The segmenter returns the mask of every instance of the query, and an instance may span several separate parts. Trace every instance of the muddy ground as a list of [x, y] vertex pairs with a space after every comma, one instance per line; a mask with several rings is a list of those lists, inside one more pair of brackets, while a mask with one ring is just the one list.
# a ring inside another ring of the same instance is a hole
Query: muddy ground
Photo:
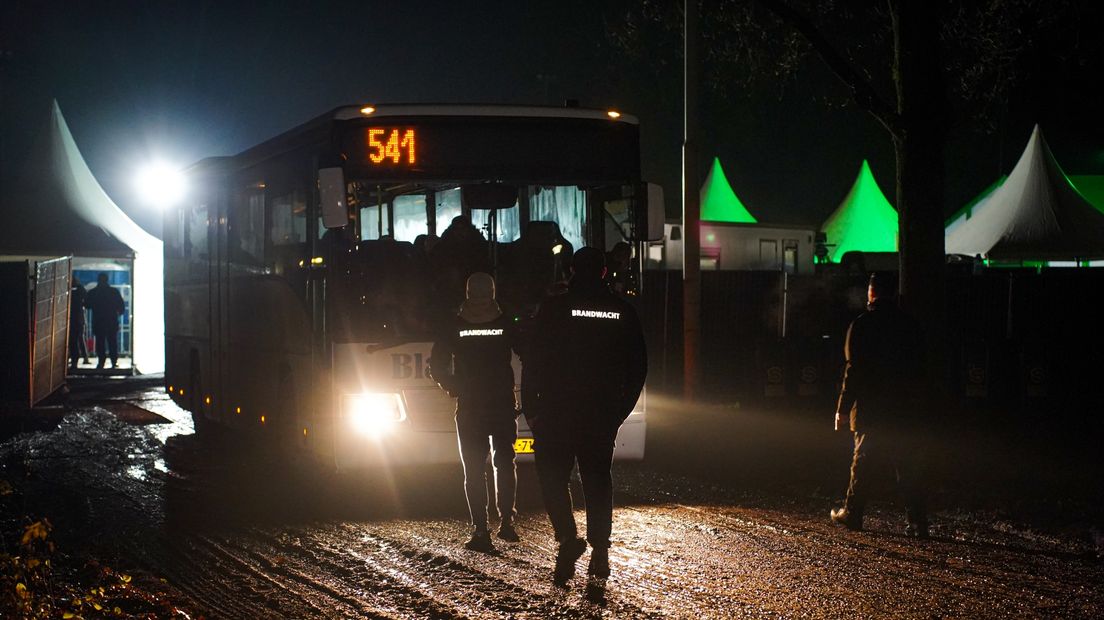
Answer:
[[552, 587], [550, 576], [554, 547], [530, 467], [520, 466], [520, 544], [499, 543], [495, 556], [465, 551], [466, 517], [459, 466], [353, 477], [285, 461], [264, 446], [244, 446], [231, 439], [199, 441], [188, 416], [164, 397], [155, 378], [78, 383], [55, 428], [13, 435], [0, 443], [0, 476], [12, 489], [0, 502], [5, 543], [10, 545], [29, 518], [49, 517], [59, 554], [59, 574], [78, 578], [88, 558], [130, 577], [162, 604], [135, 610], [138, 615], [222, 618], [807, 617], [814, 618], [895, 617], [1104, 617], [1104, 563], [1100, 562], [1101, 474], [1092, 436], [1073, 441], [1039, 434], [940, 429], [931, 440], [933, 539], [923, 542], [903, 537], [904, 517], [889, 493], [867, 518], [867, 532], [843, 532], [828, 523], [827, 513], [844, 491], [849, 448], [847, 435], [831, 433], [829, 415], [720, 406], [688, 406], [657, 396], [650, 403], [648, 458], [642, 463], [616, 466], [617, 500], [611, 580], [603, 584], [576, 577], [567, 589]]

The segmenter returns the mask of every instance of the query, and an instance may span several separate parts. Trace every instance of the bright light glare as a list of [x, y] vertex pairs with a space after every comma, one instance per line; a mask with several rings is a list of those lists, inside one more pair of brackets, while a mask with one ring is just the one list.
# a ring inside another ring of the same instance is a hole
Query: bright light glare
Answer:
[[361, 114], [366, 115], [366, 116], [371, 114], [375, 112], [375, 107], [369, 105], [364, 107], [360, 109]]
[[182, 174], [176, 167], [160, 162], [156, 162], [146, 166], [139, 171], [135, 180], [135, 186], [141, 199], [148, 204], [163, 207], [173, 206], [183, 199], [186, 189], [184, 178]]
[[610, 118], [615, 119], [619, 118], [621, 115], [621, 113], [615, 110], [610, 110], [606, 113]]
[[369, 436], [378, 436], [391, 430], [394, 425], [404, 418], [398, 394], [366, 393], [346, 396], [345, 407], [346, 417], [351, 428], [360, 435]]
[[552, 252], [554, 255], [558, 255], [562, 252], [563, 248], [563, 246], [564, 245], [556, 243], [552, 248]]

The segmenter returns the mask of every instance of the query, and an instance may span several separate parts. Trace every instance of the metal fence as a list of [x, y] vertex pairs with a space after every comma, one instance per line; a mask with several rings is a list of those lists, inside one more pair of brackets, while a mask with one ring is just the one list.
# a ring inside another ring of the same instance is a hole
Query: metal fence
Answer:
[[[992, 269], [980, 274], [948, 274], [946, 296], [946, 375], [951, 398], [968, 408], [1029, 412], [1083, 409], [1092, 414], [1104, 404], [1104, 384], [1100, 352], [1104, 347], [1104, 269], [1002, 270]], [[703, 388], [715, 397], [829, 407], [835, 396], [843, 367], [842, 346], [848, 323], [863, 310], [866, 290], [865, 275], [833, 273], [794, 276], [778, 272], [702, 272], [701, 361]], [[673, 390], [680, 389], [682, 374], [682, 326], [681, 271], [652, 271], [645, 273], [642, 315], [649, 342], [651, 385]]]

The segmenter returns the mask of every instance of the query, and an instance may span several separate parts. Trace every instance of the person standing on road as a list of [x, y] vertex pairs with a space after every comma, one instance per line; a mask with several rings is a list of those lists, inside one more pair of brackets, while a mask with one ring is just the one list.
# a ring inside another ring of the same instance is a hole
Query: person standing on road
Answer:
[[[547, 299], [539, 309], [533, 325], [533, 338], [526, 350], [522, 390], [522, 406], [533, 434], [536, 465], [545, 505], [559, 545], [553, 576], [554, 583], [563, 587], [575, 573], [575, 563], [589, 543], [593, 549], [587, 574], [604, 580], [610, 575], [608, 552], [612, 527], [612, 461], [617, 430], [634, 408], [643, 387], [647, 370], [646, 350], [641, 326], [634, 308], [611, 292], [603, 280], [606, 270], [603, 252], [586, 246], [573, 255], [572, 274], [567, 293]], [[577, 461], [585, 498], [587, 540], [578, 539], [569, 486], [571, 472]]]
[[97, 286], [88, 292], [85, 299], [84, 305], [92, 311], [92, 324], [98, 358], [97, 368], [104, 368], [106, 360], [110, 358], [112, 368], [117, 367], [118, 353], [118, 342], [119, 318], [125, 310], [125, 305], [121, 294], [108, 283], [108, 274], [100, 273], [97, 279]]
[[915, 445], [919, 438], [917, 431], [925, 374], [923, 338], [919, 323], [899, 309], [896, 300], [897, 279], [883, 274], [873, 274], [868, 282], [868, 310], [850, 324], [845, 343], [846, 368], [836, 411], [836, 429], [841, 431], [845, 424], [844, 416], [850, 417], [848, 426], [854, 434], [854, 446], [849, 485], [844, 506], [831, 511], [830, 520], [851, 530], [861, 531], [871, 480], [888, 469], [893, 472], [906, 505], [907, 535], [923, 538], [928, 537], [928, 523], [920, 469], [920, 452]]
[[69, 370], [76, 370], [78, 365], [78, 359], [82, 359], [87, 364], [87, 352], [84, 341], [84, 332], [85, 322], [84, 307], [86, 291], [79, 278], [73, 275], [70, 294], [69, 340]]
[[496, 503], [500, 517], [499, 538], [508, 542], [518, 542], [519, 538], [514, 526], [516, 481], [514, 444], [517, 438], [517, 411], [514, 395], [514, 375], [511, 362], [515, 338], [512, 324], [502, 313], [495, 299], [495, 282], [492, 276], [478, 271], [467, 278], [466, 298], [453, 322], [434, 344], [429, 362], [430, 374], [443, 390], [457, 398], [456, 427], [465, 480], [464, 484], [473, 530], [465, 548], [485, 552], [494, 552], [488, 528], [486, 464], [489, 436], [496, 487]]

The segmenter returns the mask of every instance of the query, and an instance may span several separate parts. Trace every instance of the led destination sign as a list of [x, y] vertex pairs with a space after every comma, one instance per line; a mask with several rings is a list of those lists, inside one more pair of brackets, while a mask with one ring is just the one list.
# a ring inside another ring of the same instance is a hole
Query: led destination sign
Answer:
[[471, 179], [494, 179], [506, 182], [617, 182], [639, 177], [637, 126], [608, 120], [456, 117], [449, 118], [404, 117], [387, 124], [351, 122], [339, 133], [339, 148], [347, 178], [404, 180], [417, 179], [460, 180]]
[[414, 165], [416, 161], [416, 133], [415, 129], [397, 128], [383, 128], [373, 127], [367, 129], [368, 157], [369, 161], [374, 164], [381, 164], [386, 161], [392, 164], [401, 164]]

